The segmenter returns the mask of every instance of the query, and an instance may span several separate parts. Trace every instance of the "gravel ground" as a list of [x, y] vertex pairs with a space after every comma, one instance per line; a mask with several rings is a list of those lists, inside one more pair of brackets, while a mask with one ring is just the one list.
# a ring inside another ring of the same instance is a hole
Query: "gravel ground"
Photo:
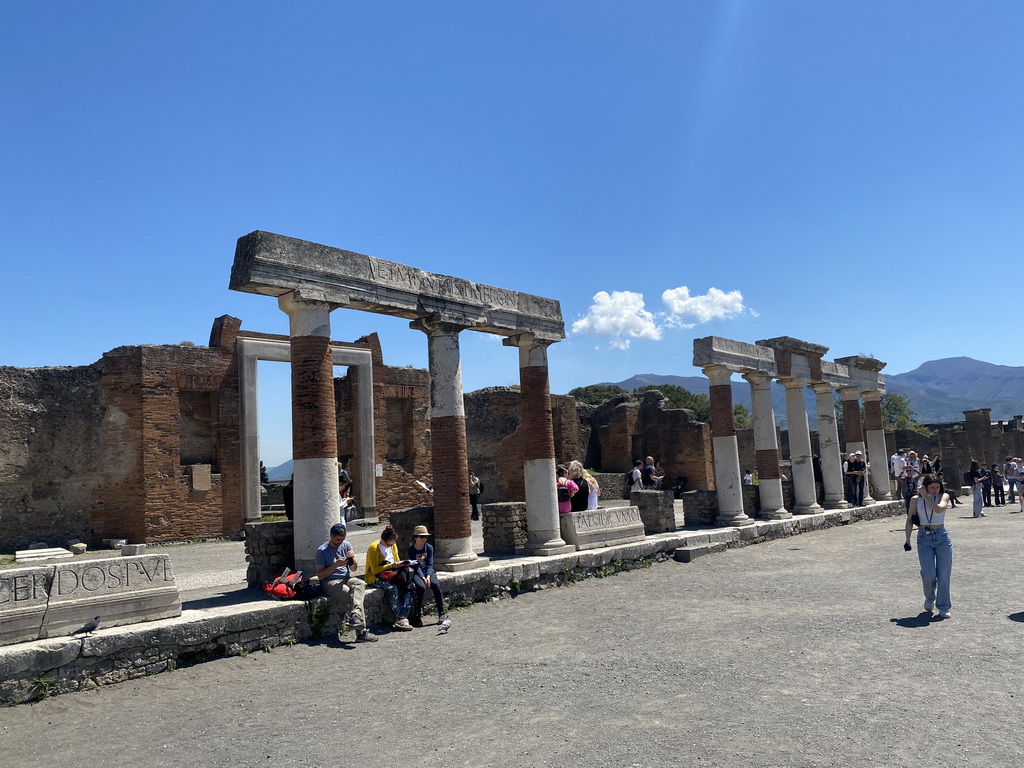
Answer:
[[688, 565], [671, 563], [458, 611], [450, 634], [438, 636], [433, 628], [385, 635], [375, 644], [350, 647], [331, 642], [219, 660], [149, 678], [0, 711], [0, 748], [5, 766], [120, 765], [140, 760], [158, 766], [360, 766], [374, 764], [496, 766], [654, 766], [668, 763], [713, 766], [1020, 766], [1024, 760], [1022, 671], [1019, 650], [1024, 632], [1019, 547], [1024, 516], [999, 507], [982, 521], [960, 518], [960, 509], [949, 514], [954, 547], [953, 618], [928, 620], [922, 613], [916, 554], [903, 553], [900, 519], [877, 520], [704, 557]]

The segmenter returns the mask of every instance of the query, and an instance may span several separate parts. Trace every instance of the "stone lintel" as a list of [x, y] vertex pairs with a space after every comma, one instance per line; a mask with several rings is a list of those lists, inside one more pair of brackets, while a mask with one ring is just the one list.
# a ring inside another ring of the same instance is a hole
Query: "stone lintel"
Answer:
[[529, 331], [553, 340], [561, 340], [565, 335], [559, 302], [555, 300], [472, 282], [459, 278], [426, 272], [416, 268], [349, 251], [262, 231], [255, 231], [238, 240], [229, 286], [233, 290], [275, 296], [298, 291], [304, 296], [316, 296], [333, 305], [412, 319], [442, 313], [458, 324], [474, 330], [504, 335]]
[[790, 352], [792, 354], [821, 359], [828, 351], [829, 347], [824, 346], [801, 340], [792, 337], [784, 336], [763, 340], [757, 341], [755, 345]]
[[723, 365], [730, 368], [733, 372], [743, 373], [749, 371], [755, 371], [774, 376], [777, 372], [773, 350], [768, 348], [715, 336], [711, 336], [693, 340], [693, 366], [703, 368], [714, 365]]

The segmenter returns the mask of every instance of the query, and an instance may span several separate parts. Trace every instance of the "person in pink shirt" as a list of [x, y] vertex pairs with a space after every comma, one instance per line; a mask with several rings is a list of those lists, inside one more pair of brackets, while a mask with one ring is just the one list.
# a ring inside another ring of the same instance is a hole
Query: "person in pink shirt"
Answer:
[[568, 477], [566, 468], [562, 465], [558, 465], [556, 469], [556, 489], [558, 504], [558, 510], [560, 514], [570, 513], [572, 508], [571, 501], [572, 496], [579, 491], [579, 486]]

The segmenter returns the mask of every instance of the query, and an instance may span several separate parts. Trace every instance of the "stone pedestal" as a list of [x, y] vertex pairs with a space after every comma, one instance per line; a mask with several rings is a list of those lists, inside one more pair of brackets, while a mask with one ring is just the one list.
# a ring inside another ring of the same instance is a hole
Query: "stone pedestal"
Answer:
[[617, 545], [644, 540], [644, 526], [637, 507], [629, 506], [560, 514], [560, 527], [562, 538], [576, 549], [581, 550]]
[[646, 535], [654, 535], [677, 530], [674, 503], [674, 495], [672, 491], [649, 490], [631, 492], [630, 504], [638, 508]]

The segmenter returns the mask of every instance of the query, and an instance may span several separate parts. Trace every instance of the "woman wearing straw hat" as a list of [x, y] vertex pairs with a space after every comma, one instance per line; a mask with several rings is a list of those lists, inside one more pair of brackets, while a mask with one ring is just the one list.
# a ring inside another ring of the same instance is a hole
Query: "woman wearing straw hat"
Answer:
[[441, 625], [445, 617], [444, 608], [444, 598], [433, 563], [434, 549], [428, 540], [431, 535], [424, 524], [414, 527], [413, 536], [414, 541], [409, 547], [407, 553], [407, 559], [417, 565], [413, 583], [414, 589], [414, 598], [410, 621], [411, 625], [415, 627], [423, 627], [422, 616], [422, 607], [426, 589], [430, 587], [435, 600], [438, 616], [437, 624]]

